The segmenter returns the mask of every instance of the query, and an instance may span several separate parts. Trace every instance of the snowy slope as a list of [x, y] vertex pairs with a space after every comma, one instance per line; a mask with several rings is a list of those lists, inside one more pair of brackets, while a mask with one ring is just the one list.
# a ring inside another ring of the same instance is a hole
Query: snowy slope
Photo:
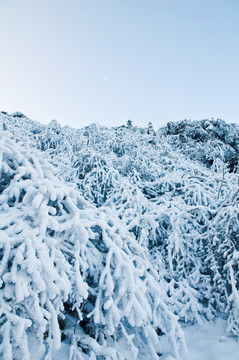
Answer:
[[[108, 129], [94, 124], [79, 130], [63, 128], [54, 120], [47, 126], [32, 121], [19, 113], [9, 115], [1, 113], [0, 118], [1, 140], [0, 221], [1, 243], [1, 343], [0, 350], [4, 359], [32, 358], [34, 346], [33, 337], [38, 339], [40, 357], [53, 358], [53, 351], [61, 346], [76, 359], [149, 359], [166, 358], [168, 343], [171, 356], [186, 359], [182, 324], [204, 324], [205, 319], [212, 320], [222, 316], [227, 320], [225, 335], [239, 336], [238, 270], [239, 244], [238, 231], [239, 215], [238, 206], [237, 141], [238, 127], [219, 122], [207, 121], [187, 123], [175, 130], [176, 125], [155, 132], [151, 124], [145, 129], [134, 127], [129, 121], [126, 126]], [[201, 148], [204, 155], [213, 148], [207, 163], [204, 156], [196, 156]], [[217, 136], [217, 144], [212, 143]]]

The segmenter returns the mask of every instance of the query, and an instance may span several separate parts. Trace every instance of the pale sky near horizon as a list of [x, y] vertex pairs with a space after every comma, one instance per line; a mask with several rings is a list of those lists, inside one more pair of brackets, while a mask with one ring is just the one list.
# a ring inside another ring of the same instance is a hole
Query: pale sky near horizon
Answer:
[[69, 125], [78, 128], [94, 122], [109, 126], [125, 124], [130, 118], [135, 125], [146, 126], [150, 120], [156, 128], [170, 121], [186, 119], [221, 118], [230, 123], [235, 122], [239, 124], [239, 0], [0, 0], [0, 110], [9, 112], [20, 111], [30, 118], [47, 124], [54, 118], [62, 125]]

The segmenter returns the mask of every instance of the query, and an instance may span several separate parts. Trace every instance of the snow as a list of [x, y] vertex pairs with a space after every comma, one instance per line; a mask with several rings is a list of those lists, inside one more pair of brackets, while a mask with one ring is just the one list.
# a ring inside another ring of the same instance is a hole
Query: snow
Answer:
[[[225, 336], [225, 333], [227, 325], [226, 321], [219, 317], [214, 322], [210, 322], [204, 319], [202, 325], [197, 324], [191, 325], [184, 325], [183, 330], [185, 335], [188, 351], [183, 355], [183, 360], [238, 360], [239, 356], [239, 344], [234, 337]], [[163, 339], [162, 343], [162, 357], [159, 358], [162, 360], [174, 360], [173, 354], [169, 354], [171, 352], [169, 343]]]
[[[197, 324], [191, 325], [184, 325], [183, 330], [186, 338], [188, 350], [183, 356], [183, 360], [238, 360], [239, 348], [239, 344], [234, 337], [225, 336], [226, 321], [221, 318], [217, 318], [214, 323], [204, 320], [201, 326]], [[171, 345], [163, 336], [159, 348], [161, 353], [160, 360], [176, 360], [173, 355]], [[70, 343], [64, 342], [59, 350], [54, 350], [52, 354], [52, 360], [68, 360], [70, 351]], [[34, 353], [34, 360], [43, 360], [44, 358], [43, 354], [39, 353], [39, 349], [37, 341], [33, 339], [31, 341], [31, 349], [32, 359]], [[130, 355], [127, 351], [126, 345], [122, 341], [117, 345], [121, 347], [121, 352], [125, 355], [127, 360], [130, 359]], [[146, 354], [139, 352], [136, 359], [143, 360], [149, 360]]]
[[[48, 126], [37, 124], [25, 117], [14, 117], [0, 114], [0, 125], [3, 131], [0, 136], [0, 277], [0, 355], [5, 360], [69, 358], [73, 360], [81, 359], [138, 360], [175, 360], [231, 359], [238, 353], [239, 321], [239, 265], [238, 261], [239, 205], [238, 174], [236, 154], [239, 150], [239, 130], [220, 121], [191, 123], [168, 124], [166, 128], [155, 133], [151, 123], [145, 130], [131, 125], [108, 129], [93, 125], [81, 130], [62, 128], [54, 121]], [[225, 320], [219, 319], [219, 314], [225, 314]]]
[[202, 326], [197, 325], [184, 327], [184, 331], [186, 338], [189, 353], [185, 358], [185, 360], [227, 360], [238, 360], [239, 354], [239, 343], [237, 342], [235, 337], [231, 337], [225, 336], [225, 332], [227, 327], [226, 321], [219, 318], [217, 318], [214, 323], [204, 321]]

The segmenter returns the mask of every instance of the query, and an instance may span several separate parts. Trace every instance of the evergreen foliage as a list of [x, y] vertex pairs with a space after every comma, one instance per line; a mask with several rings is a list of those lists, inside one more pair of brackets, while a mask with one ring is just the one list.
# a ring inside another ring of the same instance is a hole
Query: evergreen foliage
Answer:
[[[201, 323], [203, 315], [209, 320], [222, 313], [228, 320], [227, 333], [239, 337], [239, 273], [238, 269], [239, 249], [239, 197], [238, 170], [239, 130], [236, 125], [228, 125], [220, 120], [172, 123], [156, 132], [150, 122], [146, 129], [136, 128], [129, 119], [127, 125], [110, 129], [93, 124], [83, 129], [62, 128], [55, 120], [47, 126], [31, 121], [23, 115], [0, 113], [0, 124], [2, 131], [0, 146], [0, 260], [0, 302], [1, 306], [0, 351], [4, 359], [30, 359], [29, 339], [34, 335], [38, 340], [43, 356], [51, 360], [52, 349], [60, 347], [62, 341], [69, 341], [71, 348], [71, 359], [158, 359], [160, 351], [160, 333], [170, 338], [176, 357], [180, 358], [185, 348], [183, 334], [178, 321]], [[75, 325], [64, 340], [60, 323], [74, 318]]]

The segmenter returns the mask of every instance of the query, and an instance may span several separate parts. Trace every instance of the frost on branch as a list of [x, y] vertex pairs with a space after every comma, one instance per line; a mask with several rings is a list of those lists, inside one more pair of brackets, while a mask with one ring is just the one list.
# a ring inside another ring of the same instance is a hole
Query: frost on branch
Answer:
[[[52, 350], [61, 346], [61, 333], [58, 321], [69, 313], [76, 318], [76, 330], [72, 337], [71, 354], [72, 358], [82, 358], [83, 353], [92, 359], [101, 356], [111, 359], [138, 358], [139, 348], [147, 352], [153, 360], [158, 358], [157, 352], [159, 348], [157, 330], [160, 329], [170, 337], [176, 356], [179, 356], [179, 348], [184, 346], [183, 337], [177, 318], [168, 308], [164, 301], [165, 295], [158, 278], [144, 252], [131, 233], [122, 227], [118, 220], [113, 217], [111, 211], [104, 208], [98, 210], [83, 199], [76, 190], [61, 183], [53, 176], [51, 166], [34, 152], [30, 152], [18, 146], [7, 137], [1, 137], [0, 226], [0, 254], [1, 258], [0, 271], [0, 306], [1, 310], [0, 349], [3, 359], [30, 359], [28, 340], [31, 333], [37, 338], [40, 352], [50, 359]], [[127, 349], [127, 356], [122, 354], [118, 345], [121, 341]]]
[[[47, 252], [48, 263], [33, 249], [34, 263], [45, 286], [57, 287], [55, 298], [46, 303], [43, 290], [38, 290], [39, 306], [44, 315], [38, 329], [42, 326], [44, 351], [49, 353], [53, 345], [53, 330], [54, 325], [52, 311], [56, 311], [57, 319], [75, 317], [77, 324], [71, 344], [71, 357], [139, 358], [151, 348], [152, 359], [158, 345], [154, 345], [155, 330], [169, 334], [177, 352], [175, 340], [180, 336], [180, 329], [172, 326], [177, 316], [183, 322], [201, 322], [202, 316], [212, 319], [223, 314], [228, 320], [228, 332], [238, 337], [238, 223], [238, 174], [239, 128], [235, 125], [229, 125], [220, 120], [185, 121], [178, 123], [171, 123], [157, 132], [150, 127], [143, 129], [130, 124], [110, 129], [93, 124], [78, 130], [60, 126], [54, 121], [48, 125], [42, 125], [23, 117], [13, 117], [0, 112], [0, 124], [2, 131], [17, 142], [29, 146], [30, 154], [5, 141], [2, 168], [3, 174], [0, 181], [2, 205], [1, 209], [2, 233], [1, 261], [2, 276], [11, 272], [13, 262], [17, 273], [25, 268], [17, 264], [27, 258], [25, 247], [32, 241]], [[42, 157], [54, 165], [54, 172], [58, 178], [72, 184], [68, 188], [53, 177], [53, 168], [43, 162]], [[10, 322], [3, 321], [5, 343], [11, 328], [10, 323], [17, 320], [12, 318]], [[34, 323], [25, 322], [22, 328], [26, 334], [32, 333]], [[25, 297], [35, 283], [30, 280], [29, 286], [20, 288]], [[24, 237], [17, 231], [16, 218], [18, 224], [24, 223]], [[3, 300], [11, 309], [15, 308], [15, 300]], [[52, 278], [45, 278], [49, 268], [53, 267]], [[60, 270], [65, 277], [64, 284], [58, 276]], [[123, 355], [121, 349], [126, 343], [128, 350]], [[8, 291], [15, 286], [11, 279]], [[26, 315], [26, 320], [32, 321], [31, 317]], [[16, 240], [18, 245], [9, 245]], [[142, 310], [138, 304], [144, 304]]]
[[212, 221], [216, 232], [210, 232], [211, 247], [214, 250], [208, 258], [209, 264], [213, 272], [213, 278], [214, 284], [212, 297], [217, 304], [221, 311], [226, 313], [228, 318], [228, 323], [227, 332], [238, 337], [239, 331], [239, 279], [239, 224], [238, 189], [234, 189], [233, 195], [227, 201], [217, 212]]

